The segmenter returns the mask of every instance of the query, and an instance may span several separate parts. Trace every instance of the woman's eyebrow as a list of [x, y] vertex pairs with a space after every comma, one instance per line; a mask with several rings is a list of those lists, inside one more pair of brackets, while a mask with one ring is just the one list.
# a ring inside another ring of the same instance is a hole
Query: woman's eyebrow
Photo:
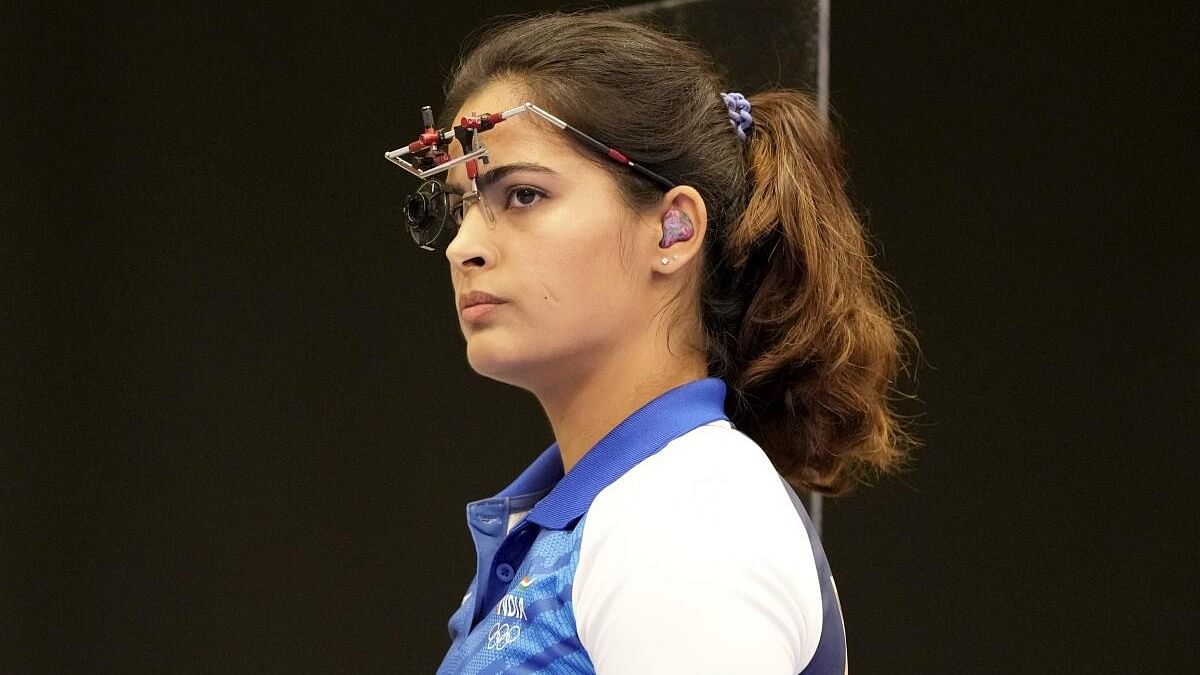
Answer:
[[[479, 174], [476, 180], [478, 188], [482, 193], [508, 175], [518, 171], [527, 171], [551, 175], [559, 175], [553, 169], [536, 163], [526, 162], [518, 162], [494, 167], [485, 173]], [[447, 180], [447, 184], [452, 190], [461, 194], [467, 191], [462, 186], [452, 181]]]

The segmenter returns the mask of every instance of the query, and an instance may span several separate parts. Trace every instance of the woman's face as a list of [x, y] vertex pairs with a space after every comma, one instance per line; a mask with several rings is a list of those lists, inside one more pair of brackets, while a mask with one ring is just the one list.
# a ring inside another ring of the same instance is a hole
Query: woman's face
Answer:
[[[489, 151], [490, 164], [479, 163], [479, 187], [496, 220], [490, 224], [478, 204], [469, 205], [459, 231], [446, 250], [460, 325], [467, 343], [468, 360], [474, 370], [488, 377], [532, 390], [557, 385], [621, 357], [623, 342], [645, 334], [653, 313], [650, 268], [622, 256], [619, 230], [627, 228], [625, 236], [640, 239], [656, 236], [622, 202], [613, 177], [569, 145], [564, 132], [531, 122], [528, 112], [479, 135]], [[492, 83], [466, 101], [455, 117], [507, 110], [526, 101], [520, 89], [507, 83]], [[498, 297], [504, 303], [463, 311], [462, 296], [477, 290]], [[450, 170], [446, 181], [458, 192], [470, 191], [463, 166]], [[451, 154], [460, 156], [462, 149], [455, 142]]]

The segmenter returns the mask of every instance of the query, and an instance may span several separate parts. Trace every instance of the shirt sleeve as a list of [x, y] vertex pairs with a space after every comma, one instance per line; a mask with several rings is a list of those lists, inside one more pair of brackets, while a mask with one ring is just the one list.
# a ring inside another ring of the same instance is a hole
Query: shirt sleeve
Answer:
[[[695, 675], [725, 673], [798, 674], [814, 655], [821, 634], [822, 599], [807, 532], [769, 463], [730, 461], [729, 449], [694, 443], [689, 447], [666, 447], [596, 497], [585, 521], [572, 594], [578, 634], [599, 675], [630, 675], [683, 672]], [[753, 442], [737, 434], [753, 447], [741, 451], [762, 453]], [[729, 434], [720, 434], [718, 439], [728, 444]]]

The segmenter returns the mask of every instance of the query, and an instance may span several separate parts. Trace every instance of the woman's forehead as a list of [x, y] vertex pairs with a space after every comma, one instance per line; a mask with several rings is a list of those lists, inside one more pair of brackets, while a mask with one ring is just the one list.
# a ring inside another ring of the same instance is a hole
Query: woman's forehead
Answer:
[[[478, 133], [477, 142], [487, 148], [492, 161], [501, 160], [505, 162], [531, 160], [530, 153], [537, 155], [557, 152], [556, 146], [562, 145], [553, 131], [530, 123], [529, 115], [521, 115], [507, 120], [491, 129]], [[463, 155], [463, 148], [456, 138], [451, 144], [448, 151], [453, 158]], [[475, 109], [475, 113], [492, 113], [500, 109]], [[468, 112], [455, 118], [456, 123], [472, 111]], [[525, 155], [517, 158], [516, 153], [522, 153]]]
[[473, 113], [494, 113], [513, 108], [525, 102], [531, 96], [525, 86], [506, 80], [497, 80], [489, 83], [475, 92], [465, 100], [455, 116], [455, 120]]
[[[527, 162], [566, 168], [584, 162], [559, 131], [547, 124], [536, 124], [538, 118], [531, 114], [523, 114], [508, 120], [478, 135], [478, 142], [487, 147], [490, 164], [505, 164]], [[529, 99], [520, 88], [495, 82], [487, 86], [468, 99], [455, 114], [455, 123], [467, 116], [501, 112], [517, 107]], [[459, 181], [465, 178], [465, 168], [460, 165], [451, 169], [448, 178]], [[447, 150], [452, 158], [464, 154], [461, 146], [456, 139]], [[480, 165], [481, 171], [486, 171], [485, 165]]]

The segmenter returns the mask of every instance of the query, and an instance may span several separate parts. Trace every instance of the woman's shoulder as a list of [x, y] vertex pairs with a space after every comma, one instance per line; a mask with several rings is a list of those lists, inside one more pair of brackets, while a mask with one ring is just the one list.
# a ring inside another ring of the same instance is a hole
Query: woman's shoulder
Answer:
[[604, 497], [623, 499], [636, 498], [644, 509], [647, 500], [658, 501], [655, 497], [687, 497], [694, 507], [696, 500], [714, 500], [723, 502], [726, 508], [733, 506], [731, 502], [748, 500], [748, 507], [758, 505], [765, 497], [789, 511], [793, 510], [780, 477], [761, 447], [726, 420], [719, 420], [698, 427], [671, 441], [659, 451], [636, 465], [599, 495], [597, 501]]
[[[592, 655], [610, 665], [634, 658], [643, 666], [652, 657], [678, 666], [691, 646], [714, 641], [743, 646], [746, 652], [777, 660], [755, 672], [798, 672], [811, 657], [821, 636], [823, 601], [814, 551], [797, 504], [759, 445], [724, 421], [696, 427], [638, 464], [598, 494], [582, 524], [582, 538], [572, 594], [580, 639]], [[712, 621], [711, 609], [720, 608], [721, 621]], [[704, 667], [729, 672], [719, 664], [709, 663]]]
[[760, 446], [724, 419], [698, 427], [671, 441], [658, 452], [639, 463], [598, 494], [588, 513], [589, 526], [603, 524], [604, 529], [641, 529], [649, 531], [706, 529], [722, 525], [737, 525], [737, 531], [746, 537], [763, 530], [795, 533], [795, 538], [775, 539], [807, 549], [807, 534], [798, 505]]

